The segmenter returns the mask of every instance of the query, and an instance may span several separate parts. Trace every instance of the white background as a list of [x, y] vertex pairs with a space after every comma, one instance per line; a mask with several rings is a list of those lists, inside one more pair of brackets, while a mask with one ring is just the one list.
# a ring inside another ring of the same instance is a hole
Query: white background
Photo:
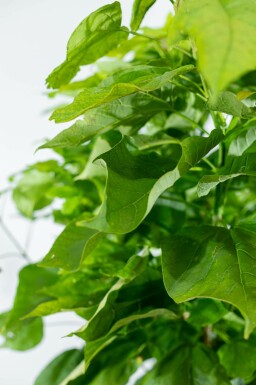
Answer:
[[[35, 148], [46, 138], [52, 137], [62, 128], [48, 121], [49, 112], [46, 110], [53, 106], [45, 95], [44, 79], [53, 69], [64, 60], [67, 40], [74, 29], [83, 18], [91, 12], [101, 6], [106, 4], [106, 0], [69, 0], [0, 0], [0, 187], [0, 191], [8, 186], [7, 177], [11, 174], [20, 170], [30, 163], [53, 156], [47, 149], [34, 154]], [[45, 337], [42, 343], [34, 349], [26, 352], [16, 352], [4, 349], [0, 350], [0, 385], [31, 385], [39, 372], [51, 359], [66, 349], [81, 346], [81, 342], [75, 338], [61, 338], [69, 332], [78, 328], [81, 324], [81, 319], [71, 314], [64, 313], [60, 315], [46, 317]], [[39, 260], [47, 251], [61, 228], [43, 220], [31, 228], [28, 222], [18, 216], [9, 198], [0, 198], [0, 215], [15, 237], [28, 252], [33, 261]], [[0, 275], [0, 312], [8, 310], [11, 306], [17, 283], [18, 272], [25, 264], [22, 258], [12, 256], [8, 258], [3, 258], [5, 253], [18, 251], [0, 227], [0, 267], [2, 271]], [[156, 27], [162, 25], [171, 5], [170, 0], [158, 0], [147, 16], [144, 23]], [[125, 25], [129, 24], [132, 0], [121, 0]], [[26, 245], [28, 233], [31, 241]]]

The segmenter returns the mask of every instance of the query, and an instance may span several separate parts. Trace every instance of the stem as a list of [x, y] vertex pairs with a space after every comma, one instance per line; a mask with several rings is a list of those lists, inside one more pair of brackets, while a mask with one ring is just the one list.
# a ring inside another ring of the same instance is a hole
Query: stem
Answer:
[[209, 325], [204, 328], [204, 344], [209, 347], [211, 348], [213, 344], [212, 331], [212, 327], [213, 326]]
[[31, 262], [29, 257], [26, 252], [17, 240], [13, 235], [9, 229], [4, 223], [0, 217], [0, 224], [3, 230], [9, 239], [13, 244], [19, 252], [22, 258], [24, 258], [26, 261]]
[[173, 48], [181, 52], [191, 58], [193, 58], [193, 57], [189, 52], [185, 50], [180, 47], [176, 46], [173, 47]]
[[[215, 225], [222, 222], [223, 206], [225, 196], [223, 188], [223, 183], [222, 185], [221, 183], [217, 185], [215, 193], [214, 212], [213, 221]], [[225, 148], [223, 143], [221, 143], [219, 147], [218, 166], [220, 167], [224, 165], [225, 159]]]
[[2, 259], [0, 260], [9, 258], [14, 257], [20, 257], [21, 254], [17, 252], [5, 252], [7, 253], [0, 254], [0, 259]]
[[128, 31], [124, 29], [120, 29], [123, 30], [123, 31], [133, 35], [148, 39], [157, 43], [159, 50], [160, 48], [159, 54], [165, 57], [167, 53], [167, 52], [161, 44], [161, 42], [162, 38], [155, 38], [151, 36], [147, 35], [134, 31], [130, 30]]
[[200, 77], [202, 83], [205, 96], [208, 100], [209, 97], [209, 94], [208, 89], [206, 85], [206, 83], [201, 73], [199, 73]]
[[[188, 90], [188, 88], [181, 84], [174, 81], [172, 81], [173, 84], [177, 86], [186, 90], [187, 92]], [[198, 93], [195, 93], [195, 95], [196, 95], [201, 99], [206, 102], [207, 102], [207, 99], [205, 98], [206, 97]]]
[[147, 35], [134, 31], [131, 30], [127, 31], [124, 29], [122, 30], [125, 32], [127, 32], [133, 35], [141, 37], [155, 41], [160, 42], [158, 41], [162, 39], [152, 37], [148, 35]]
[[197, 128], [197, 127], [201, 129], [205, 134], [207, 134], [208, 137], [209, 135], [209, 133], [205, 130], [203, 126], [202, 126], [198, 123], [179, 112], [175, 110], [172, 111], [175, 113], [179, 116], [183, 118], [192, 124], [193, 124], [194, 127], [192, 128]]
[[204, 91], [200, 86], [190, 79], [183, 75], [178, 76], [182, 79], [183, 79], [188, 82], [192, 84], [203, 94], [204, 94]]
[[213, 172], [216, 172], [216, 168], [212, 162], [207, 158], [202, 158], [202, 162], [203, 161], [207, 164], [209, 165]]
[[159, 146], [169, 144], [180, 144], [180, 141], [176, 139], [172, 139], [170, 138], [169, 140], [165, 139], [159, 140], [155, 142], [150, 144], [146, 144], [139, 146], [139, 149], [144, 150]]
[[176, 0], [176, 1], [174, 5], [175, 7], [175, 11], [177, 11], [182, 1], [183, 0]]

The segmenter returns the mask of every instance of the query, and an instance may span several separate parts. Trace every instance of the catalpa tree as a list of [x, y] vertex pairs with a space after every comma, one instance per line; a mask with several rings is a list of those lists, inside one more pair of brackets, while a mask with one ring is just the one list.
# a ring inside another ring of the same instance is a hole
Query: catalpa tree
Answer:
[[[172, 0], [175, 12], [168, 17], [162, 29], [140, 28], [144, 15], [157, 0], [134, 0], [130, 29], [122, 24], [122, 14], [119, 2], [108, 4], [89, 15], [78, 26], [69, 39], [65, 61], [53, 70], [46, 80], [50, 97], [67, 96], [67, 102], [52, 113], [50, 119], [57, 123], [72, 122], [69, 126], [38, 149], [51, 148], [59, 157], [31, 165], [14, 181], [13, 198], [20, 213], [31, 220], [37, 220], [40, 210], [47, 208], [54, 221], [66, 225], [45, 257], [38, 264], [30, 264], [21, 270], [13, 308], [0, 316], [4, 346], [19, 350], [30, 349], [40, 342], [43, 334], [42, 317], [59, 312], [73, 311], [85, 320], [82, 329], [69, 331], [84, 340], [84, 351], [72, 349], [63, 353], [50, 363], [37, 378], [35, 385], [124, 385], [145, 360], [151, 359], [152, 368], [137, 381], [135, 385], [235, 385], [256, 383], [256, 157], [256, 0]], [[93, 64], [93, 72], [83, 77], [84, 69]], [[54, 209], [54, 203], [60, 197], [62, 203], [60, 209]]]

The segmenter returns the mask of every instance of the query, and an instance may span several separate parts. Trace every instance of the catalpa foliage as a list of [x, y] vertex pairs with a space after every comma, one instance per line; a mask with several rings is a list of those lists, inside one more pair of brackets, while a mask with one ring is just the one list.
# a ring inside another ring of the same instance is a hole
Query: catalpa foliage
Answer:
[[[145, 360], [154, 359], [155, 365], [137, 381], [135, 385], [209, 385], [254, 384], [256, 380], [256, 142], [256, 0], [173, 0], [163, 29], [140, 27], [145, 15], [152, 6], [157, 13], [157, 0], [134, 0], [130, 27], [122, 26], [122, 11], [119, 3], [106, 4], [83, 20], [70, 37], [64, 62], [54, 69], [46, 81], [50, 97], [65, 96], [67, 101], [54, 111], [50, 118], [57, 123], [71, 122], [69, 126], [41, 145], [39, 149], [49, 148], [59, 155], [58, 160], [49, 160], [31, 165], [14, 179], [13, 199], [20, 213], [31, 220], [36, 220], [42, 209], [57, 222], [63, 224], [63, 230], [42, 260], [21, 270], [14, 307], [0, 316], [1, 330], [6, 347], [19, 350], [30, 349], [41, 341], [43, 330], [42, 317], [59, 312], [72, 311], [84, 319], [84, 327], [69, 331], [85, 341], [85, 351], [69, 350], [54, 359], [38, 376], [35, 385], [124, 385]], [[94, 73], [83, 78], [84, 69], [93, 64]], [[63, 204], [56, 210], [53, 204], [59, 197]]]

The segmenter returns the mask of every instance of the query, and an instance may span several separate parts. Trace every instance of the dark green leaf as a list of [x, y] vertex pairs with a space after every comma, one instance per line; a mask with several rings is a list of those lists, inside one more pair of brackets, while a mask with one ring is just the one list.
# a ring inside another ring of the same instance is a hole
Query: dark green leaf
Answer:
[[246, 383], [250, 382], [255, 377], [256, 367], [256, 352], [255, 343], [248, 341], [232, 341], [228, 344], [223, 345], [218, 351], [219, 358], [221, 363], [226, 370], [229, 376], [233, 378], [238, 377], [244, 379]]
[[118, 294], [118, 292], [122, 287], [130, 282], [145, 270], [148, 261], [146, 257], [132, 256], [128, 261], [124, 268], [120, 271], [119, 276], [119, 280], [114, 284], [103, 298], [100, 303], [94, 315], [83, 328], [79, 331], [78, 335], [85, 339], [85, 340], [90, 341], [100, 338], [110, 331], [116, 316], [115, 311], [113, 304]]
[[171, 160], [157, 156], [152, 154], [143, 156], [142, 154], [135, 156], [130, 153], [127, 148], [127, 141], [124, 139], [111, 150], [100, 157], [106, 162], [108, 170], [108, 178], [106, 190], [106, 197], [99, 215], [93, 220], [88, 222], [84, 222], [85, 226], [89, 226], [98, 230], [108, 232], [124, 233], [134, 230], [149, 212], [157, 199], [163, 191], [170, 187], [205, 155], [209, 152], [211, 148], [215, 147], [223, 137], [220, 131], [214, 130], [208, 138], [198, 137], [190, 137], [185, 139], [181, 144], [182, 154], [177, 164], [171, 164]]
[[138, 362], [137, 357], [144, 348], [143, 337], [143, 333], [135, 334], [134, 333], [126, 337], [122, 337], [115, 340], [108, 346], [106, 346], [102, 352], [95, 358], [87, 370], [84, 376], [82, 376], [75, 381], [70, 383], [69, 385], [81, 385], [85, 384], [92, 385], [103, 385], [107, 384], [116, 385], [126, 385], [131, 375], [135, 372], [138, 367]]
[[195, 326], [200, 326], [198, 327], [204, 326], [211, 325], [217, 322], [226, 315], [228, 311], [222, 303], [218, 301], [210, 299], [204, 298], [200, 298], [188, 304], [186, 320], [190, 323]]
[[74, 369], [83, 359], [83, 352], [78, 350], [72, 349], [74, 350], [69, 350], [64, 352], [57, 357], [40, 373], [35, 382], [34, 385], [61, 385], [62, 382]]
[[[166, 289], [169, 295], [178, 303], [190, 300], [196, 297], [207, 297], [226, 301], [232, 304], [238, 308], [244, 317], [246, 322], [245, 329], [245, 337], [247, 338], [255, 327], [256, 323], [255, 310], [256, 276], [254, 260], [254, 247], [256, 240], [256, 236], [255, 227], [251, 226], [249, 230], [242, 228], [236, 228], [229, 230], [219, 227], [202, 227], [185, 229], [178, 234], [170, 237], [163, 246], [163, 272]], [[184, 247], [186, 251], [184, 254]]]
[[177, 349], [170, 355], [158, 363], [156, 365], [147, 375], [136, 383], [136, 385], [177, 385], [175, 384], [184, 385], [231, 385], [223, 369], [218, 362], [217, 358], [213, 352], [202, 345], [199, 345], [193, 348], [187, 347], [181, 347]]

